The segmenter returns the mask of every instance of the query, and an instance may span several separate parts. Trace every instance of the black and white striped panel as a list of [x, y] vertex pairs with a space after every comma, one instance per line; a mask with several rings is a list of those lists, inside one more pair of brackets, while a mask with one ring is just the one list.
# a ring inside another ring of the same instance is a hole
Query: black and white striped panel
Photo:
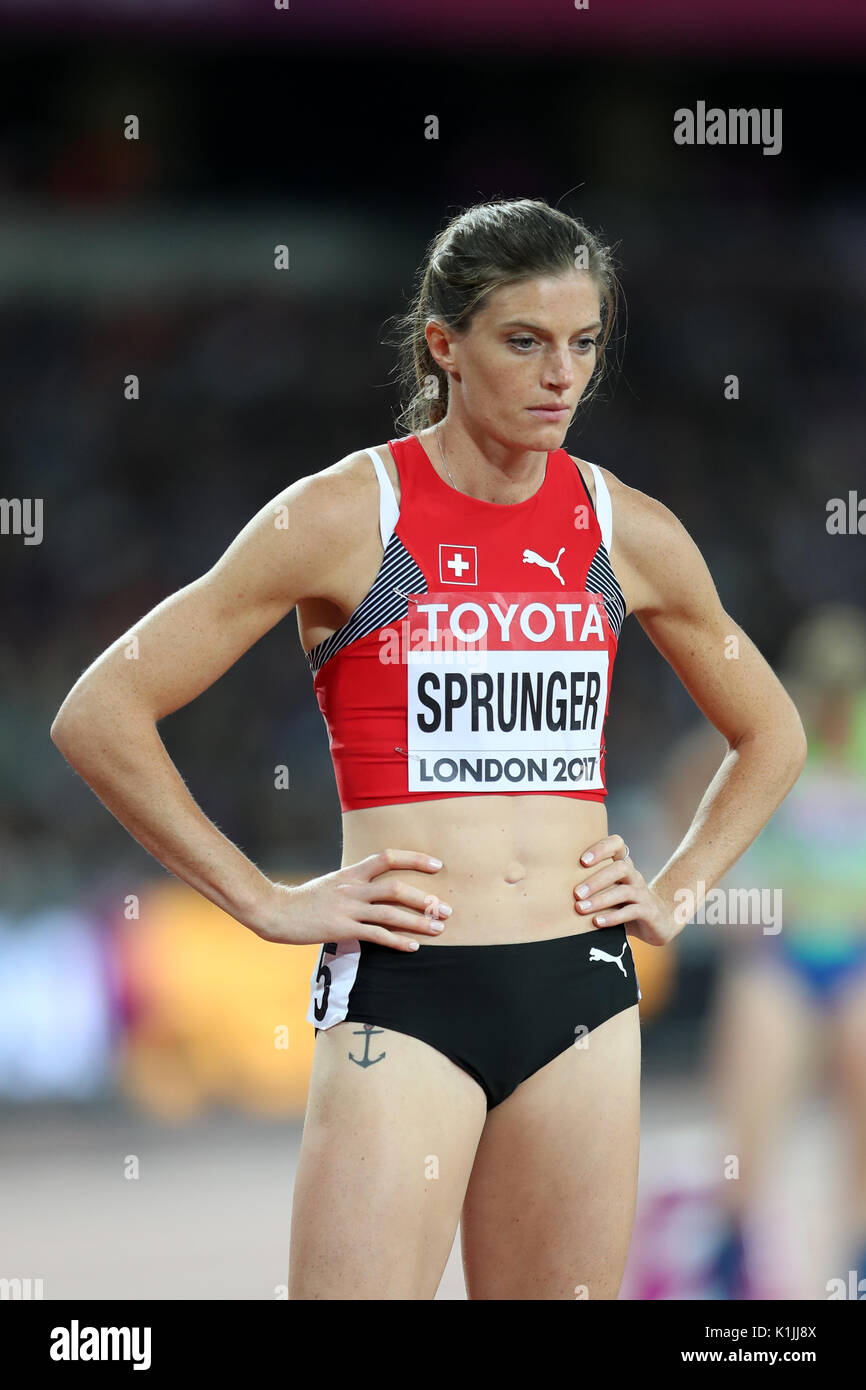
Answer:
[[602, 540], [599, 545], [588, 571], [586, 581], [586, 591], [591, 592], [601, 592], [605, 600], [605, 608], [610, 626], [614, 634], [618, 638], [626, 613], [626, 605], [624, 596], [611, 566], [607, 550]]
[[427, 593], [427, 582], [418, 564], [394, 531], [390, 536], [376, 580], [368, 593], [347, 622], [330, 636], [310, 650], [307, 656], [313, 675], [332, 657], [345, 646], [388, 624], [393, 623], [407, 616], [408, 608], [407, 593]]

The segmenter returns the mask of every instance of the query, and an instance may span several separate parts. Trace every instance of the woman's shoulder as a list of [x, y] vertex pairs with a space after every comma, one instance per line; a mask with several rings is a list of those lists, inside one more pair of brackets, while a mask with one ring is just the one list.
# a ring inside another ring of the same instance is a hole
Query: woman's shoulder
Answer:
[[333, 487], [335, 482], [348, 500], [369, 493], [371, 497], [378, 497], [379, 491], [378, 477], [371, 456], [371, 452], [377, 455], [390, 481], [398, 503], [400, 499], [400, 483], [399, 474], [389, 446], [387, 442], [362, 447], [346, 455], [336, 463], [324, 469], [316, 476], [325, 479]]
[[[680, 524], [675, 514], [659, 500], [637, 488], [628, 484], [606, 467], [594, 463], [606, 485], [611, 503], [614, 533], [619, 533], [625, 543], [631, 538], [637, 541], [648, 526], [663, 533], [667, 526]], [[595, 483], [589, 463], [585, 460], [573, 458], [574, 462], [579, 466], [596, 502]]]
[[334, 509], [362, 503], [366, 495], [373, 497], [378, 494], [379, 487], [377, 475], [370, 455], [373, 450], [378, 456], [399, 496], [399, 478], [388, 443], [365, 446], [350, 452], [337, 461], [307, 476], [305, 481], [311, 494], [323, 504], [329, 504]]
[[375, 545], [379, 535], [380, 490], [373, 464], [365, 448], [361, 448], [348, 453], [336, 461], [299, 477], [269, 505], [285, 503], [307, 548], [327, 559], [330, 568], [343, 559], [353, 563], [366, 546]]
[[[675, 569], [685, 572], [694, 571], [697, 548], [677, 515], [658, 499], [628, 484], [606, 467], [596, 465], [609, 493], [612, 520], [610, 558], [613, 569], [626, 595], [628, 613], [639, 607], [648, 578], [659, 572]], [[588, 486], [592, 471], [587, 461], [574, 459], [580, 465]], [[593, 503], [597, 499], [592, 490]]]

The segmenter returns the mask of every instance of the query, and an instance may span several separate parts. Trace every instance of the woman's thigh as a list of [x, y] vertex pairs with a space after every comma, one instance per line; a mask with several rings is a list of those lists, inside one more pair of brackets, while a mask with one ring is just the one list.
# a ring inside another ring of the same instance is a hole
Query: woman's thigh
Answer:
[[640, 1107], [640, 1028], [637, 1004], [614, 1015], [528, 1078], [503, 1102], [489, 1112], [477, 1150], [462, 1213], [461, 1228], [464, 1271], [470, 1299], [616, 1299], [630, 1245], [637, 1191]]
[[403, 1033], [346, 1021], [318, 1033], [293, 1200], [289, 1285], [289, 1299], [433, 1299], [451, 1250], [477, 1144], [487, 1112], [484, 1092], [473, 1078], [429, 1044]]

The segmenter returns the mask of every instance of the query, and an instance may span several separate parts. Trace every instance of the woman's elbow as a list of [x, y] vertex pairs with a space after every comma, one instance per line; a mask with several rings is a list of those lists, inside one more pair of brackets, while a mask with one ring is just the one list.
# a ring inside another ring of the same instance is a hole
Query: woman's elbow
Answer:
[[808, 753], [808, 742], [806, 732], [798, 712], [794, 709], [785, 719], [779, 721], [771, 733], [774, 749], [774, 757], [780, 767], [785, 767], [789, 770], [791, 784], [796, 781], [805, 765]]
[[796, 727], [792, 732], [790, 737], [792, 762], [798, 775], [805, 765], [808, 754], [808, 739], [803, 725], [798, 714]]
[[805, 764], [808, 753], [808, 742], [806, 732], [796, 707], [792, 705], [769, 724], [760, 724], [742, 732], [738, 738], [728, 744], [732, 752], [750, 743], [762, 744], [766, 748], [772, 746], [773, 760], [780, 766], [788, 766], [797, 777]]
[[64, 753], [70, 748], [74, 740], [74, 733], [75, 721], [65, 703], [60, 706], [49, 729], [49, 736], [54, 744]]
[[49, 737], [66, 757], [70, 750], [81, 741], [88, 729], [92, 728], [93, 712], [88, 699], [86, 690], [76, 683], [64, 699], [59, 708], [49, 729]]

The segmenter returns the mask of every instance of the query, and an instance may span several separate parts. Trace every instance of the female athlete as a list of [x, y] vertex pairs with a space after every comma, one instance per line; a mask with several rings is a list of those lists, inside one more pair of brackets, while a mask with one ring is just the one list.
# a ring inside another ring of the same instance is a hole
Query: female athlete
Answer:
[[[403, 364], [412, 388], [403, 417], [411, 432], [297, 480], [259, 511], [209, 572], [162, 602], [137, 625], [139, 660], [126, 660], [127, 634], [107, 649], [70, 690], [50, 731], [61, 751], [130, 832], [169, 869], [269, 943], [321, 943], [309, 993], [316, 1043], [292, 1213], [290, 1299], [433, 1299], [460, 1222], [464, 1271], [470, 1299], [616, 1299], [629, 1247], [637, 1188], [640, 1071], [639, 992], [628, 935], [662, 948], [682, 929], [677, 891], [713, 886], [747, 848], [798, 777], [806, 745], [796, 708], [758, 650], [722, 605], [700, 552], [669, 508], [561, 447], [579, 403], [595, 390], [614, 323], [617, 286], [609, 250], [579, 221], [537, 199], [484, 203], [459, 214], [431, 242], [403, 334]], [[156, 723], [200, 694], [294, 607], [328, 733], [343, 816], [342, 868], [297, 886], [272, 882], [208, 820], [191, 797], [157, 734]], [[649, 885], [605, 819], [604, 728], [619, 631], [632, 612], [729, 747], [681, 844]]]

